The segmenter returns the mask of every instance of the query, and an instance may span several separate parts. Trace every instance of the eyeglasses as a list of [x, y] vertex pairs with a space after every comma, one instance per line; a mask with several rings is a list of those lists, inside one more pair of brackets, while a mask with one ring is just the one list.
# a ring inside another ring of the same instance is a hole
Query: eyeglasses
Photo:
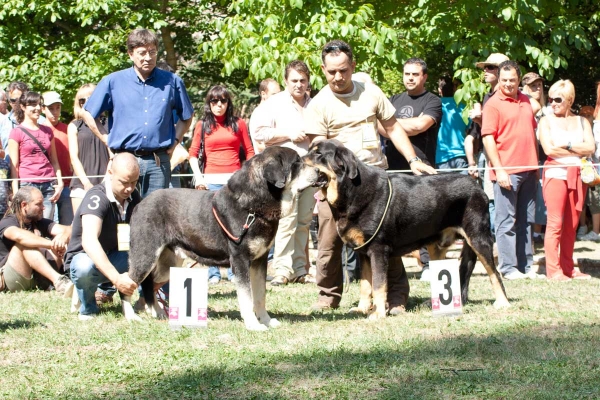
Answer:
[[331, 45], [324, 48], [323, 51], [328, 54], [335, 51], [348, 52], [350, 52], [351, 51], [348, 45]]
[[223, 99], [218, 99], [214, 98], [209, 101], [212, 105], [216, 105], [220, 102], [225, 105], [228, 103], [228, 99], [222, 98]]
[[16, 103], [18, 100], [18, 98], [9, 98], [9, 102], [12, 103]]
[[559, 104], [563, 102], [563, 99], [559, 97], [555, 97], [557, 98], [550, 98], [548, 99], [550, 103], [555, 103]]
[[158, 52], [156, 50], [153, 50], [149, 51], [137, 51], [135, 52], [138, 56], [143, 57], [147, 57], [145, 56], [149, 54], [152, 58], [153, 57], [157, 56]]
[[492, 71], [498, 69], [498, 67], [494, 65], [486, 65], [482, 68], [487, 71]]

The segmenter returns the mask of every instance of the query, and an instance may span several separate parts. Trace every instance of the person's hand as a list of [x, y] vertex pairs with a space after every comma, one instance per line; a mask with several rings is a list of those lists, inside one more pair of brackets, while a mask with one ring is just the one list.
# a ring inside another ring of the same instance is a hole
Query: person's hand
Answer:
[[55, 235], [51, 242], [51, 246], [50, 248], [58, 257], [62, 257], [66, 252], [70, 237], [68, 234], [64, 233], [64, 234]]
[[413, 174], [417, 175], [421, 175], [424, 173], [431, 175], [433, 174], [437, 174], [437, 173], [434, 168], [426, 164], [421, 161], [415, 161], [410, 164], [411, 171], [412, 169]]
[[304, 133], [303, 131], [298, 131], [296, 132], [291, 132], [289, 135], [290, 140], [292, 140], [292, 142], [300, 142], [304, 141], [307, 137]]
[[496, 181], [499, 186], [507, 190], [511, 190], [512, 188], [509, 174], [503, 169], [499, 169], [495, 171], [496, 175]]
[[127, 272], [123, 273], [124, 274], [119, 274], [117, 278], [113, 283], [118, 291], [123, 294], [127, 296], [131, 296], [137, 288], [139, 286], [133, 281], [132, 281]]
[[108, 134], [101, 133], [101, 140], [108, 148]]
[[206, 190], [208, 189], [207, 185], [204, 180], [203, 176], [196, 176], [195, 174], [194, 179], [194, 186], [196, 190]]
[[53, 203], [56, 203], [60, 197], [62, 191], [64, 187], [64, 184], [60, 183], [62, 184], [58, 184], [54, 185], [53, 186], [55, 190], [55, 193], [50, 197], [49, 201]]
[[178, 141], [174, 140], [172, 145], [166, 150], [166, 152], [170, 157], [171, 155], [175, 149], [175, 148], [179, 143]]
[[472, 165], [468, 166], [468, 173], [471, 177], [476, 178], [480, 177], [479, 176], [479, 174], [478, 167], [475, 165]]

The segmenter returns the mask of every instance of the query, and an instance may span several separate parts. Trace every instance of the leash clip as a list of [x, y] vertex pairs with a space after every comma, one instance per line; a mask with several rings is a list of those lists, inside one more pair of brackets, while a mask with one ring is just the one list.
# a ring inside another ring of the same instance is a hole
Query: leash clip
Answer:
[[246, 221], [243, 227], [245, 230], [249, 229], [251, 225], [255, 222], [255, 214], [253, 213], [249, 213], [251, 214], [248, 214]]

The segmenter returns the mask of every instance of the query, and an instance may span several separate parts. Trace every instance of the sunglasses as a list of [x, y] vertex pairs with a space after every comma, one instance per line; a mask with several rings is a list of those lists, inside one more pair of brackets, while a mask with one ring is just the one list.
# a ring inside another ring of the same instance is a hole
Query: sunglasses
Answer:
[[79, 100], [79, 105], [82, 106], [85, 104], [88, 99], [89, 98], [82, 98], [80, 99]]
[[328, 54], [335, 51], [348, 52], [350, 52], [350, 50], [349, 46], [345, 45], [331, 45], [324, 48], [323, 51]]
[[487, 71], [492, 71], [498, 69], [498, 67], [494, 65], [486, 65], [482, 68]]
[[228, 99], [222, 98], [224, 99], [218, 99], [214, 98], [214, 99], [209, 100], [210, 104], [215, 105], [219, 103], [220, 101], [222, 104], [226, 104], [228, 103]]
[[16, 98], [9, 98], [9, 102], [11, 103], [15, 103], [20, 99]]
[[563, 99], [559, 97], [555, 97], [557, 98], [550, 98], [548, 99], [550, 103], [555, 103], [559, 104], [563, 102]]

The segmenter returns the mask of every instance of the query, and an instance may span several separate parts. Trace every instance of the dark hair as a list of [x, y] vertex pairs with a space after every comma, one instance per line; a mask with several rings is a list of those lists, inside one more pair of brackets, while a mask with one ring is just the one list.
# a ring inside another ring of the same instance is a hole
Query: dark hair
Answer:
[[443, 98], [444, 97], [452, 97], [454, 93], [454, 87], [453, 82], [451, 77], [447, 75], [443, 75], [438, 81], [438, 89], [441, 93]]
[[29, 106], [36, 105], [38, 104], [43, 105], [43, 98], [39, 93], [30, 91], [22, 94], [18, 102], [19, 107], [14, 107], [14, 112], [15, 118], [20, 125], [24, 120], [24, 107]]
[[326, 55], [332, 54], [336, 56], [342, 53], [346, 54], [349, 59], [349, 62], [352, 63], [353, 59], [353, 54], [352, 49], [349, 44], [341, 40], [332, 40], [325, 45], [322, 50], [322, 61], [324, 64]]
[[22, 186], [14, 195], [12, 201], [9, 206], [4, 216], [14, 215], [19, 223], [19, 228], [24, 228], [24, 223], [22, 214], [21, 209], [22, 211], [21, 203], [24, 202], [28, 204], [32, 202], [33, 198], [32, 193], [36, 190], [40, 190], [33, 186]]
[[29, 91], [29, 88], [27, 84], [23, 82], [19, 81], [14, 81], [9, 84], [6, 90], [7, 94], [15, 90], [18, 90], [24, 93]]
[[259, 93], [265, 92], [269, 90], [268, 89], [269, 84], [273, 83], [277, 83], [278, 82], [274, 79], [270, 78], [265, 78], [267, 79], [262, 80], [259, 85]]
[[210, 106], [210, 100], [215, 99], [228, 99], [225, 116], [224, 126], [231, 128], [235, 135], [238, 133], [238, 118], [234, 115], [234, 111], [230, 93], [226, 87], [222, 85], [215, 85], [209, 90], [205, 99], [204, 112], [204, 116], [202, 124], [202, 130], [205, 135], [210, 135], [217, 125], [216, 120]]
[[420, 66], [421, 66], [423, 74], [427, 74], [428, 68], [427, 70], [427, 66], [426, 62], [423, 59], [414, 57], [407, 60], [404, 64], [404, 66], [411, 64], [416, 64]]
[[305, 75], [308, 81], [310, 81], [310, 72], [308, 66], [302, 61], [298, 60], [294, 60], [287, 64], [285, 71], [284, 78], [287, 80], [289, 73], [290, 70], [292, 69], [301, 74]]
[[519, 66], [517, 62], [512, 60], [508, 60], [501, 62], [498, 66], [499, 74], [501, 70], [509, 71], [512, 69], [516, 70], [518, 78], [520, 79], [521, 75], [521, 71]]
[[127, 49], [128, 53], [132, 53], [135, 48], [140, 47], [147, 46], [152, 44], [158, 48], [158, 39], [154, 32], [146, 29], [134, 29], [129, 35], [127, 39]]

